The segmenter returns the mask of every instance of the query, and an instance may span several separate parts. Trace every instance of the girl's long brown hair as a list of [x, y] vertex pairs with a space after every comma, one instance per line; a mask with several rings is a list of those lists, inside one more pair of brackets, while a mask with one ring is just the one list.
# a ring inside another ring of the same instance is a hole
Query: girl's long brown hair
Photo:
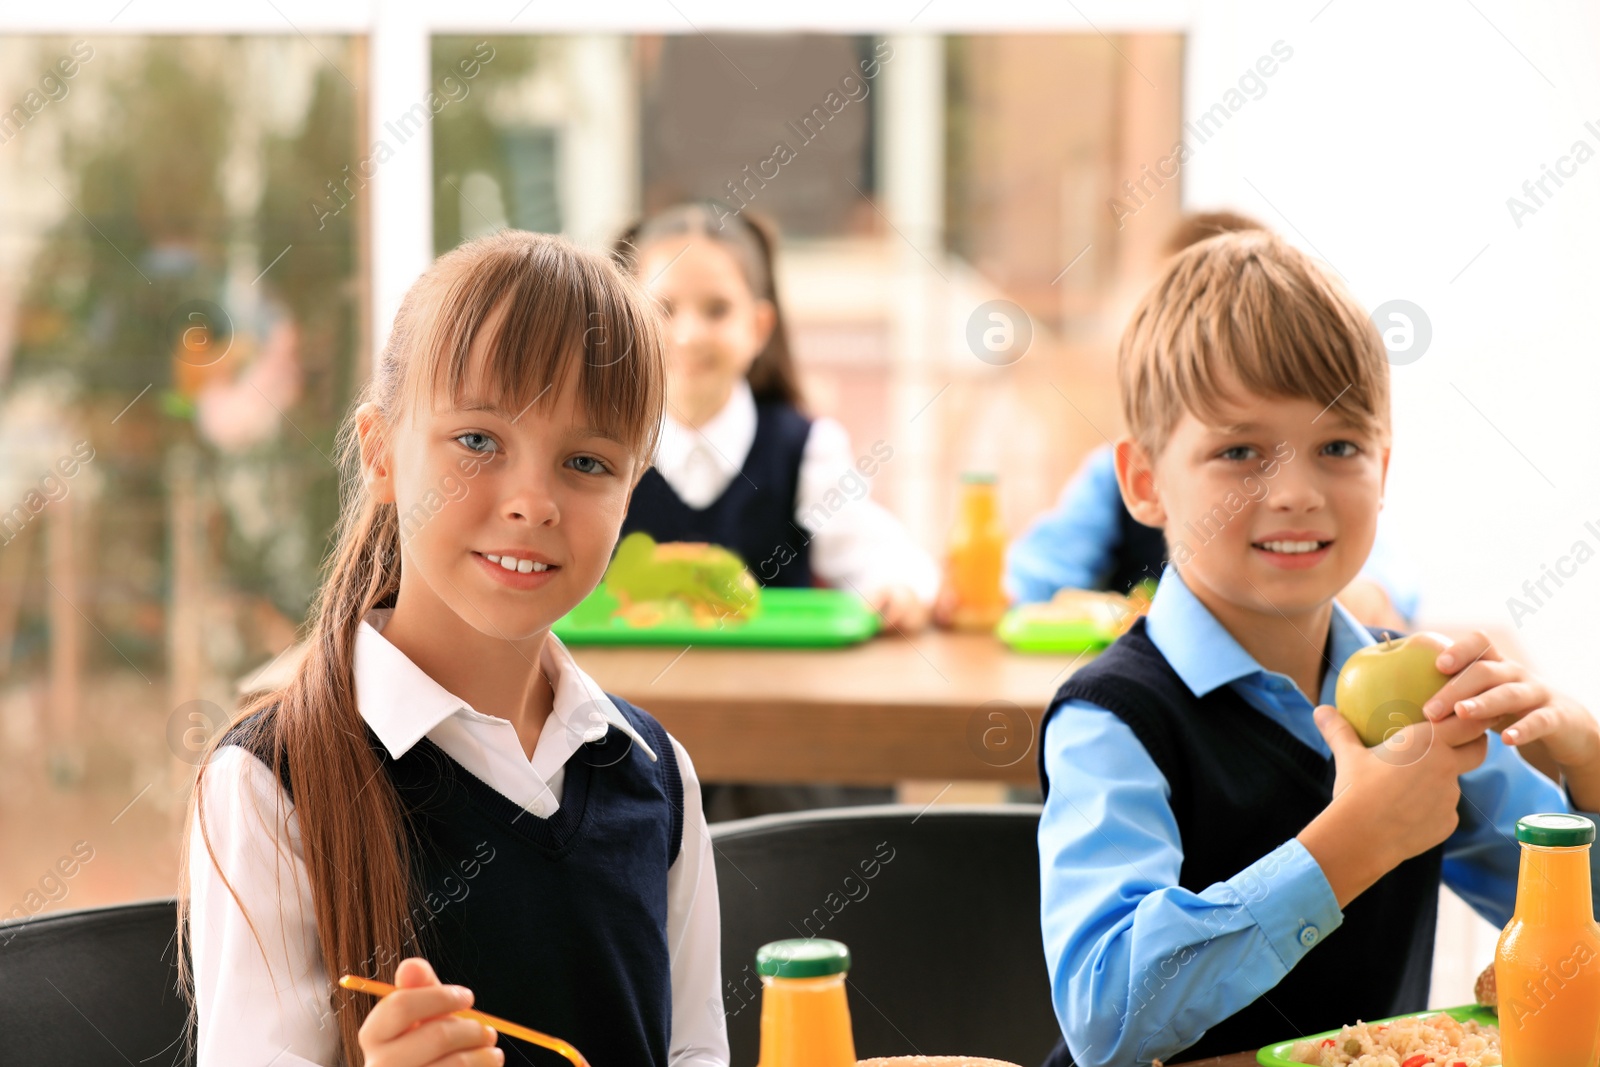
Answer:
[[787, 326], [775, 285], [775, 252], [778, 240], [776, 226], [763, 216], [747, 210], [735, 213], [714, 202], [692, 202], [671, 207], [633, 223], [613, 242], [613, 256], [628, 272], [637, 273], [639, 251], [647, 244], [661, 238], [685, 235], [706, 237], [726, 247], [735, 258], [755, 298], [770, 301], [776, 317], [770, 338], [749, 369], [747, 378], [756, 402], [780, 402], [803, 408], [803, 396], [788, 337]]
[[[664, 404], [664, 351], [659, 317], [638, 285], [601, 254], [582, 250], [560, 236], [503, 231], [462, 245], [439, 259], [407, 292], [376, 368], [339, 430], [339, 457], [344, 477], [336, 539], [315, 601], [305, 655], [286, 687], [247, 700], [238, 719], [276, 704], [276, 714], [262, 718], [260, 739], [288, 766], [312, 896], [322, 962], [331, 980], [347, 972], [391, 981], [396, 963], [418, 947], [409, 846], [401, 800], [367, 738], [356, 700], [352, 663], [358, 627], [371, 608], [392, 606], [401, 580], [400, 528], [395, 503], [376, 503], [365, 490], [353, 412], [363, 401], [375, 402], [390, 433], [413, 403], [458, 396], [469, 371], [468, 353], [479, 327], [505, 302], [504, 322], [489, 343], [485, 378], [513, 410], [523, 411], [548, 391], [555, 396], [575, 370], [579, 400], [589, 418], [631, 445], [644, 463], [653, 457]], [[181, 853], [178, 937], [180, 983], [195, 1013], [186, 941], [190, 906], [188, 859], [191, 835], [198, 824], [207, 852], [242, 911], [244, 905], [222, 871], [204, 824], [203, 784], [206, 765], [219, 746], [219, 733], [201, 760]], [[329, 994], [345, 1064], [363, 1064], [357, 1034], [373, 1002], [331, 985]], [[280, 789], [276, 827], [284, 825], [286, 800]], [[259, 946], [262, 933], [245, 914]]]

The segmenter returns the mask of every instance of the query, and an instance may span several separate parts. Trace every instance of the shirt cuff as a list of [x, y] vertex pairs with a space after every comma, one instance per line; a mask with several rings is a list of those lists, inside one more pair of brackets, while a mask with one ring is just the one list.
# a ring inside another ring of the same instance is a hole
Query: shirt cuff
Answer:
[[1573, 797], [1564, 775], [1560, 786], [1561, 792], [1570, 813], [1583, 816], [1588, 818], [1600, 828], [1600, 813], [1592, 812], [1586, 810], [1577, 804]]
[[1327, 935], [1342, 924], [1343, 915], [1331, 886], [1317, 862], [1297, 839], [1291, 839], [1227, 881], [1238, 894], [1264, 936], [1277, 954], [1286, 970], [1291, 969]]

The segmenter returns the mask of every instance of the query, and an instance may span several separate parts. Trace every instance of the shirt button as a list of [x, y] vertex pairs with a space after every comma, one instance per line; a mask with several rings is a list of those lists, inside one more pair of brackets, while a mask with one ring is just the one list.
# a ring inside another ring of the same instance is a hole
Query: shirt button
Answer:
[[1299, 936], [1299, 940], [1302, 945], [1307, 948], [1311, 948], [1316, 944], [1320, 937], [1320, 929], [1314, 925], [1307, 925], [1301, 929]]

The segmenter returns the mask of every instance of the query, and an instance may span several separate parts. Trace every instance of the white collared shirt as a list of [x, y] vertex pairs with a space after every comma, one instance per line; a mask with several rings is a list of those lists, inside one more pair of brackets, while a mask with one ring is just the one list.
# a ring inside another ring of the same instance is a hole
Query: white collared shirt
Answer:
[[[327, 1013], [330, 982], [320, 955], [298, 821], [275, 773], [240, 746], [229, 746], [217, 752], [204, 774], [206, 828], [219, 864], [242, 900], [267, 950], [266, 958], [196, 831], [190, 835], [192, 971], [198, 1008], [197, 1067], [330, 1067], [338, 1062], [338, 1033]], [[558, 809], [565, 764], [581, 745], [615, 730], [654, 759], [656, 755], [553, 634], [547, 636], [540, 663], [556, 695], [530, 761], [510, 721], [474, 710], [453, 696], [380, 634], [392, 609], [371, 611], [358, 630], [353, 662], [359, 713], [396, 759], [426, 736], [463, 768], [536, 817], [547, 818]], [[721, 993], [719, 904], [711, 843], [702, 808], [700, 786], [687, 752], [671, 738], [683, 785], [683, 844], [668, 873], [667, 937], [670, 955], [672, 1007], [670, 1062], [674, 1067], [727, 1067], [729, 1056]]]
[[[930, 604], [937, 594], [940, 577], [936, 560], [912, 538], [901, 522], [869, 496], [870, 479], [861, 473], [846, 430], [835, 419], [815, 418], [802, 453], [793, 519], [810, 534], [811, 568], [828, 584], [856, 591], [865, 597], [891, 585], [907, 585]], [[717, 500], [740, 472], [755, 440], [757, 407], [747, 381], [740, 378], [725, 406], [701, 427], [688, 427], [669, 414], [664, 418], [656, 468], [678, 496], [692, 508], [705, 508]], [[868, 451], [860, 460], [874, 470], [885, 458]], [[745, 561], [753, 569], [758, 561]]]

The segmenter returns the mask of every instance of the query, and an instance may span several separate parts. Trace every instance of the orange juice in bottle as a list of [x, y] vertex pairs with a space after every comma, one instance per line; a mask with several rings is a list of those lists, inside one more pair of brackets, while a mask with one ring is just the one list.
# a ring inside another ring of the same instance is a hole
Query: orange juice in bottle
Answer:
[[1521, 850], [1515, 913], [1499, 939], [1495, 960], [1503, 1061], [1506, 1067], [1594, 1067], [1600, 1054], [1600, 929], [1595, 922], [1591, 892], [1590, 851], [1596, 835], [1595, 823], [1580, 815], [1555, 813], [1530, 815], [1518, 821], [1516, 834]]
[[760, 1032], [760, 1057], [758, 1067], [855, 1067], [856, 1057], [844, 983], [850, 960], [848, 947], [837, 941], [822, 939], [793, 939], [766, 944], [757, 952], [757, 967], [763, 986]]
[[970, 473], [963, 475], [957, 519], [951, 533], [948, 554], [949, 581], [955, 597], [952, 622], [957, 629], [988, 630], [994, 627], [1006, 611], [1008, 603], [1001, 585], [1006, 539], [1000, 518], [996, 478], [993, 474]]

